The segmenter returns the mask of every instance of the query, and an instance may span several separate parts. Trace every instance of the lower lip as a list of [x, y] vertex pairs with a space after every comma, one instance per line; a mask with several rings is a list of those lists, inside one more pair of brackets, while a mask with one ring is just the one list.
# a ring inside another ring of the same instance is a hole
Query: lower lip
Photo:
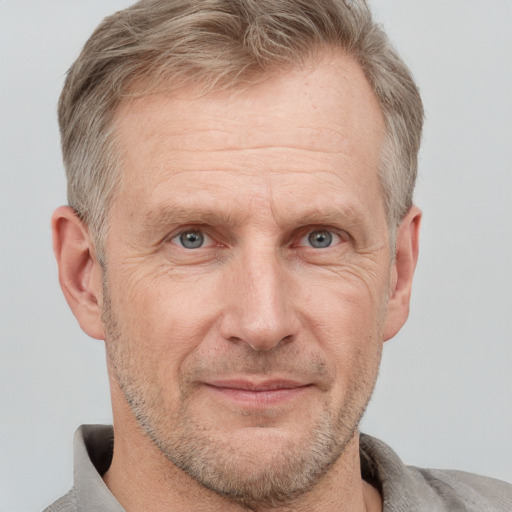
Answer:
[[206, 386], [219, 397], [238, 404], [241, 406], [261, 408], [277, 405], [282, 405], [303, 396], [309, 390], [311, 386], [303, 386], [291, 388], [287, 388], [268, 390], [252, 390], [224, 387], [219, 387], [208, 385]]

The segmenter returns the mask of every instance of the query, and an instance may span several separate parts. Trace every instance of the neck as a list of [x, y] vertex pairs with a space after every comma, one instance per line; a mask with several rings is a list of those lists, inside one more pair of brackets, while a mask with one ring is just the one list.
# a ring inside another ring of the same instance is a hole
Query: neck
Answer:
[[114, 423], [114, 432], [115, 440], [113, 461], [110, 468], [104, 476], [104, 481], [112, 493], [127, 512], [150, 510], [156, 512], [174, 510], [182, 512], [286, 512], [377, 512], [382, 510], [381, 497], [377, 490], [362, 480], [360, 473], [359, 448], [359, 437], [356, 433], [340, 458], [312, 489], [289, 503], [273, 506], [256, 504], [249, 508], [207, 489], [169, 461], [143, 432], [133, 419], [133, 422]]

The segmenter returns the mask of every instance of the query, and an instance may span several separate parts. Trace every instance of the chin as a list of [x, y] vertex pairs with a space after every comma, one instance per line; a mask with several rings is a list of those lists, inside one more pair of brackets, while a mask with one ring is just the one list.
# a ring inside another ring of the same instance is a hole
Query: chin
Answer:
[[245, 506], [286, 504], [310, 490], [338, 460], [357, 429], [346, 430], [337, 422], [330, 421], [329, 414], [324, 414], [312, 427], [301, 431], [297, 429], [290, 431], [274, 427], [259, 427], [241, 428], [222, 433], [213, 429], [205, 430], [189, 422], [172, 431], [172, 436], [155, 436], [155, 431], [150, 432], [153, 441], [168, 460], [206, 488], [230, 500], [238, 502]]

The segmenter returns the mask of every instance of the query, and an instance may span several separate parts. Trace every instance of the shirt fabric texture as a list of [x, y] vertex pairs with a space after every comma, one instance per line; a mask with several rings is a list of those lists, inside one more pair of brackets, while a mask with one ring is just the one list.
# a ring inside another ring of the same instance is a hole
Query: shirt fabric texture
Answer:
[[[361, 470], [363, 478], [379, 490], [383, 499], [383, 512], [512, 512], [512, 485], [498, 480], [460, 471], [448, 470], [423, 469], [405, 465], [391, 448], [381, 441], [361, 433], [360, 440]], [[74, 486], [67, 494], [45, 509], [44, 512], [123, 512], [124, 508], [119, 503], [102, 480], [102, 476], [109, 468], [112, 457], [114, 440], [112, 427], [105, 425], [83, 425], [76, 432], [74, 442]]]

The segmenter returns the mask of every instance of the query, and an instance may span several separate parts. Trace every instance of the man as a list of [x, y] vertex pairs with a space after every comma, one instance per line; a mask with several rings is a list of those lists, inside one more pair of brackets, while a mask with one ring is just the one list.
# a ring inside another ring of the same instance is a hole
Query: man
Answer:
[[205, 0], [199, 2], [143, 0], [101, 23], [68, 75], [59, 110], [70, 206], [58, 208], [53, 217], [54, 243], [62, 289], [83, 330], [92, 337], [105, 340], [115, 428], [82, 426], [75, 439], [75, 487], [48, 510], [174, 510], [187, 511], [296, 510], [300, 511], [427, 510], [510, 510], [512, 493], [509, 485], [469, 474], [407, 468], [383, 442], [358, 434], [358, 424], [374, 388], [383, 342], [394, 336], [407, 319], [413, 272], [417, 261], [420, 212], [412, 203], [423, 114], [420, 97], [409, 72], [392, 49], [362, 1]]

